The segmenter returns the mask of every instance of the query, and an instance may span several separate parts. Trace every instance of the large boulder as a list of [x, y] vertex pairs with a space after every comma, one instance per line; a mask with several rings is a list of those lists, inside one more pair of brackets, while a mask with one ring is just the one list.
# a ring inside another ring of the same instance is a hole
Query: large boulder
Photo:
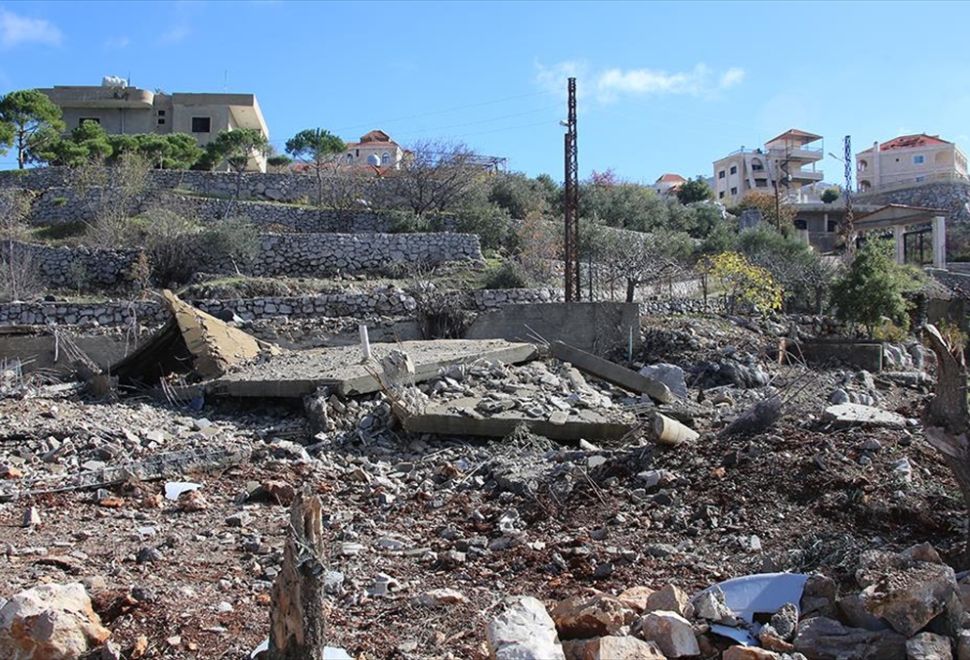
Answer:
[[904, 660], [906, 656], [906, 638], [892, 631], [872, 631], [856, 628], [850, 628], [833, 619], [819, 616], [809, 619], [800, 623], [794, 643], [795, 650], [811, 660], [841, 660], [845, 658], [851, 658], [859, 660]]
[[700, 649], [694, 631], [690, 624], [686, 619], [674, 612], [660, 610], [648, 613], [640, 620], [640, 634], [645, 640], [655, 642], [660, 648], [663, 654], [669, 658], [674, 658], [699, 655]]
[[65, 585], [53, 584], [43, 585], [15, 594], [0, 610], [0, 657], [21, 660], [74, 660], [101, 644], [110, 636], [110, 632], [102, 626], [99, 616], [93, 611], [91, 602], [82, 583], [74, 583]]
[[944, 564], [931, 546], [920, 545], [897, 554], [871, 550], [863, 555], [862, 566], [855, 577], [863, 589], [860, 595], [861, 604], [867, 612], [886, 621], [893, 629], [907, 637], [915, 635], [940, 614], [945, 614], [938, 623], [944, 632], [955, 635], [960, 628], [963, 610], [953, 569]]
[[673, 585], [667, 585], [649, 596], [646, 602], [646, 611], [656, 611], [660, 610], [674, 612], [682, 617], [691, 618], [693, 614], [689, 596], [681, 589]]
[[556, 604], [550, 612], [561, 639], [571, 639], [597, 637], [611, 634], [617, 631], [624, 625], [632, 621], [634, 614], [616, 598], [605, 594], [597, 594], [589, 596], [577, 596], [565, 599]]
[[532, 597], [522, 596], [508, 599], [504, 605], [503, 611], [488, 624], [486, 634], [489, 657], [495, 660], [566, 660], [557, 635], [555, 625], [541, 601]]

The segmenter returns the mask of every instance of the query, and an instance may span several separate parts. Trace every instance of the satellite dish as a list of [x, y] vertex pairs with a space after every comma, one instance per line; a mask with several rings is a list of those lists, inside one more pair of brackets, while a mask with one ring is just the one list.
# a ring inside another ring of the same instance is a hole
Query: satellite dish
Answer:
[[376, 167], [380, 166], [380, 157], [376, 154], [372, 154], [367, 157], [367, 161], [369, 165]]

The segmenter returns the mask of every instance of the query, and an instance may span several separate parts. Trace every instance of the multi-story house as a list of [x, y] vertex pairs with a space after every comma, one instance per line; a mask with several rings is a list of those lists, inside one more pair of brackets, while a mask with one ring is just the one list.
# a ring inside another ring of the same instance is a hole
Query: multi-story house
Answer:
[[749, 191], [764, 192], [774, 194], [776, 185], [780, 194], [790, 201], [804, 201], [815, 196], [815, 184], [823, 180], [823, 172], [815, 170], [815, 164], [824, 158], [824, 150], [820, 144], [821, 136], [796, 129], [791, 129], [767, 142], [763, 148], [748, 150], [743, 148], [714, 162], [714, 185], [715, 199], [727, 205], [737, 204]]
[[[129, 86], [126, 80], [106, 77], [100, 86], [56, 86], [39, 90], [50, 98], [52, 102], [61, 108], [67, 129], [72, 129], [84, 121], [96, 121], [110, 134], [169, 133], [185, 133], [194, 137], [202, 147], [217, 136], [219, 132], [239, 128], [257, 129], [269, 139], [269, 131], [255, 96], [251, 94], [205, 93], [174, 93], [154, 92]], [[248, 169], [266, 171], [266, 155], [254, 153]]]
[[399, 169], [406, 152], [400, 145], [391, 139], [389, 135], [378, 129], [370, 131], [361, 137], [359, 142], [347, 143], [345, 152], [341, 157], [341, 164], [361, 166], [369, 166], [384, 169]]
[[901, 183], [916, 183], [927, 180], [952, 179], [968, 179], [967, 158], [956, 144], [928, 134], [902, 135], [884, 143], [875, 142], [872, 147], [855, 155], [858, 189], [863, 192]]

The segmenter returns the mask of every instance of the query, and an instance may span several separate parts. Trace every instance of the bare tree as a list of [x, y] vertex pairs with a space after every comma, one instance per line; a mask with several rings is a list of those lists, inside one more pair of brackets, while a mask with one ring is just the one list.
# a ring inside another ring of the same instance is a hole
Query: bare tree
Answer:
[[102, 159], [95, 159], [71, 170], [70, 178], [72, 191], [76, 199], [87, 207], [89, 228], [86, 234], [89, 242], [101, 247], [127, 244], [131, 231], [129, 217], [136, 211], [148, 186], [151, 164], [145, 157], [135, 153], [125, 153], [111, 166]]
[[29, 250], [19, 244], [29, 236], [26, 221], [30, 207], [30, 192], [23, 190], [9, 188], [0, 190], [0, 239], [3, 243], [0, 247], [0, 301], [18, 300], [39, 291], [42, 286], [40, 274]]
[[626, 281], [626, 302], [634, 302], [636, 291], [641, 284], [659, 280], [663, 277], [670, 277], [681, 271], [681, 266], [675, 258], [665, 253], [665, 249], [653, 236], [645, 235], [639, 241], [636, 238], [616, 241], [617, 248], [614, 260], [618, 271]]
[[431, 212], [439, 212], [453, 209], [459, 206], [465, 195], [471, 191], [485, 171], [479, 162], [479, 157], [464, 144], [433, 141], [425, 141], [414, 144], [402, 161], [400, 170], [389, 174], [388, 179], [393, 195], [418, 216]]

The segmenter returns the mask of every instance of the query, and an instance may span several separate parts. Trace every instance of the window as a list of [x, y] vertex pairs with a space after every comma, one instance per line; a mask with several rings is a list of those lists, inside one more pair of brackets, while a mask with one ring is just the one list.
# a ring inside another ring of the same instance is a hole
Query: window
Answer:
[[718, 194], [719, 199], [723, 199], [725, 195], [725, 193], [724, 191], [720, 191]]
[[737, 174], [737, 166], [731, 166], [730, 170], [730, 174], [732, 175]]
[[355, 149], [355, 157], [359, 157], [360, 153], [359, 154], [359, 149]]
[[738, 191], [737, 187], [732, 187], [731, 190], [731, 194], [732, 196], [736, 196]]
[[80, 126], [86, 122], [91, 122], [100, 125], [101, 123], [100, 118], [94, 117], [81, 117], [78, 122], [78, 126]]
[[191, 131], [194, 133], [209, 133], [211, 130], [211, 117], [192, 117], [191, 124]]
[[159, 117], [157, 120], [157, 124], [160, 125], [164, 125], [165, 123], [165, 118], [163, 117]]
[[721, 170], [723, 171], [719, 171], [718, 176], [719, 179], [724, 179], [725, 177], [725, 171]]
[[759, 188], [768, 186], [768, 184], [767, 180], [763, 179], [757, 179], [755, 182], [756, 187], [760, 187]]
[[345, 157], [346, 162], [350, 163], [351, 162], [352, 162], [354, 157], [351, 153], [347, 153]]
[[166, 111], [164, 110], [159, 110], [158, 109], [157, 114], [159, 117], [163, 117], [166, 115]]
[[925, 156], [921, 154], [919, 155], [914, 155], [913, 158], [913, 164], [923, 164], [925, 161]]
[[386, 152], [384, 152], [381, 157], [381, 163], [382, 165], [386, 165], [390, 163], [390, 154]]

